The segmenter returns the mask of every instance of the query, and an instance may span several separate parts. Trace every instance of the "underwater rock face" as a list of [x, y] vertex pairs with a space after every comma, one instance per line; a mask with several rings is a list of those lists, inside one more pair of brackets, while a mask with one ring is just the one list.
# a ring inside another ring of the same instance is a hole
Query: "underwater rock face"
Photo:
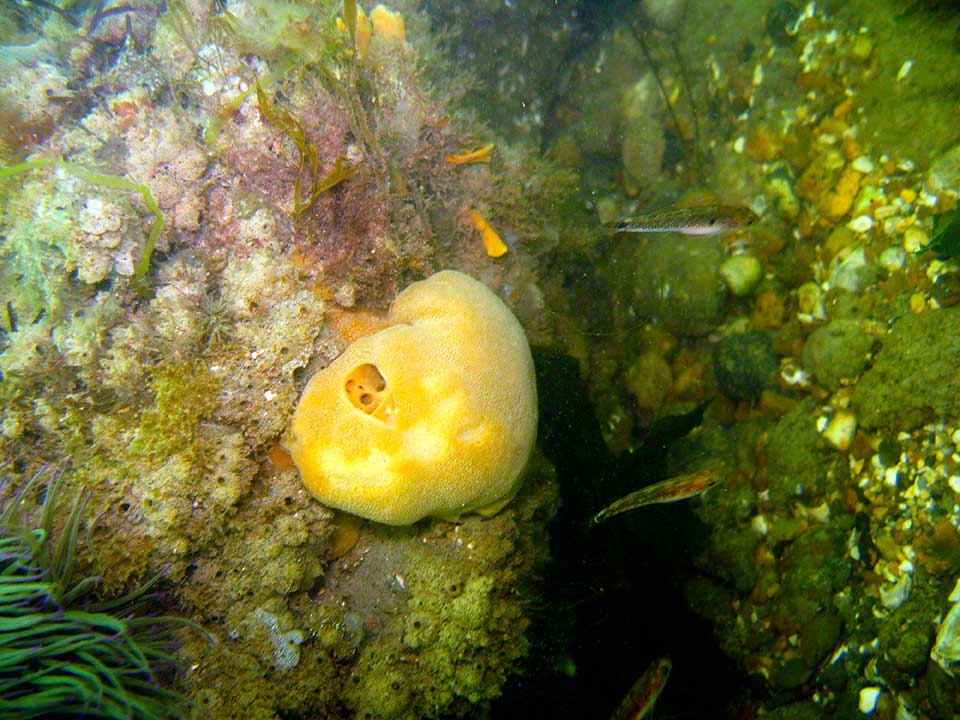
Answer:
[[934, 419], [956, 417], [960, 410], [960, 389], [956, 369], [960, 364], [960, 311], [953, 309], [904, 317], [892, 329], [874, 363], [857, 384], [852, 398], [863, 426], [869, 429], [889, 427], [909, 430]]
[[804, 364], [825, 387], [834, 391], [841, 385], [843, 380], [853, 380], [867, 365], [874, 342], [874, 337], [865, 334], [857, 320], [837, 319], [813, 332], [804, 346], [803, 357]]
[[925, 180], [925, 185], [928, 192], [935, 194], [951, 188], [955, 190], [960, 186], [960, 145], [956, 145], [933, 161], [927, 173]]
[[796, 500], [822, 497], [828, 488], [842, 486], [850, 474], [844, 457], [825, 447], [811, 420], [815, 405], [809, 398], [802, 401], [786, 414], [769, 430], [766, 448], [770, 497], [774, 503], [792, 502]]
[[413, 523], [426, 516], [457, 517], [466, 512], [496, 513], [514, 496], [535, 439], [537, 419], [536, 388], [531, 354], [522, 328], [504, 304], [485, 285], [462, 273], [445, 270], [407, 288], [392, 304], [389, 315], [392, 326], [352, 344], [338, 359], [311, 379], [296, 410], [286, 443], [308, 489], [324, 503], [380, 522], [397, 525]]
[[730, 398], [736, 400], [756, 400], [763, 390], [774, 386], [773, 378], [779, 366], [778, 359], [772, 348], [772, 340], [767, 332], [760, 330], [751, 330], [746, 332], [726, 337], [718, 344], [713, 357], [714, 368], [720, 389]]
[[621, 145], [621, 158], [626, 189], [631, 192], [649, 188], [660, 176], [666, 144], [661, 118], [663, 104], [652, 73], [646, 73], [643, 78], [625, 92], [621, 101], [621, 126], [623, 130]]
[[719, 243], [711, 239], [675, 235], [671, 234], [639, 245], [633, 257], [634, 273], [632, 281], [635, 308], [639, 316], [659, 318], [671, 333], [682, 336], [698, 336], [711, 331], [717, 323], [722, 312], [726, 295], [726, 287], [718, 272], [723, 256]]

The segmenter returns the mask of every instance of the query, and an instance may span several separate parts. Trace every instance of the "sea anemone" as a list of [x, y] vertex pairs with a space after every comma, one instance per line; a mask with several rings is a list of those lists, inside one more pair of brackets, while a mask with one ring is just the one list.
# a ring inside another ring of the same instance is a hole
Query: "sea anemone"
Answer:
[[[78, 716], [139, 719], [183, 717], [187, 705], [184, 697], [160, 684], [155, 675], [160, 668], [171, 668], [171, 631], [189, 621], [173, 617], [158, 617], [141, 614], [154, 598], [149, 591], [159, 576], [132, 592], [112, 600], [95, 602], [92, 595], [100, 580], [91, 576], [73, 582], [79, 524], [90, 496], [78, 493], [55, 540], [53, 534], [62, 469], [37, 472], [0, 510], [0, 698], [0, 719]], [[32, 488], [45, 477], [48, 482], [38, 521], [32, 523], [22, 507]]]

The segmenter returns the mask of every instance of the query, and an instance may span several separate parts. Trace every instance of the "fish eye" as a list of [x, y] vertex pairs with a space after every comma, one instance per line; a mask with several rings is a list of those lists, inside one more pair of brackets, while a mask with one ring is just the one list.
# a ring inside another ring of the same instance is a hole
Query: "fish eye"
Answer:
[[716, 218], [711, 218], [708, 220], [708, 224], [711, 225], [715, 225], [717, 221], [716, 222]]

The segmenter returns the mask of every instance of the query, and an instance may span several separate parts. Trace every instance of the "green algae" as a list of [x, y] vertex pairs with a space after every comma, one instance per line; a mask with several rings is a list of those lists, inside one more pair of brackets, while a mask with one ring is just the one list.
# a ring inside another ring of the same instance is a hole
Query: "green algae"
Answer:
[[55, 165], [81, 180], [93, 185], [128, 192], [138, 193], [155, 218], [141, 252], [141, 256], [134, 267], [133, 282], [142, 287], [143, 281], [150, 268], [150, 261], [157, 242], [163, 230], [165, 218], [148, 185], [135, 182], [120, 176], [105, 174], [59, 158], [42, 157], [38, 159], [0, 168], [0, 181], [52, 165]]
[[854, 389], [853, 401], [862, 425], [867, 429], [910, 430], [933, 420], [956, 416], [960, 411], [960, 380], [955, 369], [960, 365], [960, 309], [953, 308], [907, 315], [899, 320], [886, 337], [870, 369], [866, 371]]
[[193, 463], [201, 462], [208, 448], [204, 447], [198, 437], [197, 430], [201, 422], [209, 416], [213, 408], [214, 395], [218, 386], [216, 381], [202, 363], [185, 364], [155, 367], [151, 375], [149, 388], [154, 400], [142, 412], [136, 434], [131, 446], [132, 455], [155, 460], [183, 454]]
[[816, 430], [815, 419], [818, 404], [811, 398], [804, 398], [790, 410], [769, 430], [766, 448], [766, 455], [768, 462], [767, 473], [771, 500], [778, 506], [785, 506], [797, 499], [824, 497], [830, 490], [844, 487], [849, 482], [850, 472], [846, 458], [825, 446]]
[[770, 390], [776, 387], [776, 373], [779, 368], [779, 359], [773, 351], [771, 334], [763, 330], [753, 329], [744, 332], [726, 336], [718, 344], [713, 353], [713, 366], [719, 388], [726, 395], [736, 401], [747, 400], [752, 402], [758, 400], [764, 390]]
[[871, 351], [876, 343], [875, 338], [863, 331], [862, 323], [857, 320], [838, 317], [814, 331], [806, 341], [803, 351], [804, 366], [815, 375], [817, 381], [833, 392], [843, 384], [849, 384], [864, 370], [871, 358]]

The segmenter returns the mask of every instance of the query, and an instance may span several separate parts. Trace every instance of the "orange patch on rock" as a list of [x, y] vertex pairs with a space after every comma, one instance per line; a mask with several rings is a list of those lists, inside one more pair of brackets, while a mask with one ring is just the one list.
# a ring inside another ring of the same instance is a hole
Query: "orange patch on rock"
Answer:
[[763, 329], [778, 329], [782, 327], [785, 315], [785, 305], [783, 297], [774, 290], [765, 290], [757, 295], [754, 310], [751, 317], [752, 326]]
[[274, 443], [268, 453], [268, 459], [273, 465], [277, 469], [282, 471], [285, 470], [293, 469], [295, 466], [291, 457], [279, 443]]
[[825, 217], [834, 222], [839, 221], [849, 212], [859, 190], [862, 174], [855, 170], [850, 165], [843, 170], [837, 183], [832, 190], [822, 197], [818, 203], [819, 208]]
[[370, 21], [373, 27], [374, 35], [378, 38], [391, 43], [399, 43], [405, 41], [405, 25], [403, 17], [399, 12], [393, 11], [381, 4], [376, 6], [372, 11], [370, 15]]
[[333, 531], [330, 537], [330, 545], [326, 555], [328, 560], [333, 560], [343, 556], [353, 549], [359, 539], [364, 520], [357, 516], [342, 512], [337, 512], [333, 524]]
[[333, 330], [339, 337], [347, 343], [351, 343], [358, 339], [378, 332], [388, 326], [386, 320], [370, 312], [362, 310], [348, 310], [334, 307], [328, 312], [328, 319]]
[[844, 119], [850, 112], [853, 108], [853, 103], [852, 99], [848, 98], [835, 106], [832, 113], [835, 118]]

